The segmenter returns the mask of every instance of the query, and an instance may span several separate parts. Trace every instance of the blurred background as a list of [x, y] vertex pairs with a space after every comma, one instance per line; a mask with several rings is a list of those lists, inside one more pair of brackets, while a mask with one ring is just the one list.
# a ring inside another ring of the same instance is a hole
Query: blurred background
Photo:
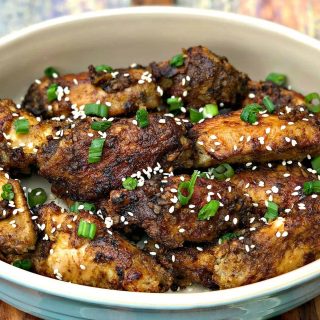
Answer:
[[170, 5], [212, 9], [238, 13], [259, 17], [285, 25], [320, 39], [320, 0], [157, 0], [56, 0], [0, 0], [0, 36], [1, 36], [37, 22], [65, 15], [75, 14], [83, 12], [94, 11], [110, 8], [117, 8], [142, 5]]

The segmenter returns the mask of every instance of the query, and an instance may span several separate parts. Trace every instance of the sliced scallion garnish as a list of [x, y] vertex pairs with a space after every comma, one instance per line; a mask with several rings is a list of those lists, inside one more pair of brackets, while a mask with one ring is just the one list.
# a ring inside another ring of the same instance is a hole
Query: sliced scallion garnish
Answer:
[[108, 116], [108, 107], [105, 105], [101, 104], [97, 104], [91, 103], [93, 104], [86, 104], [84, 110], [84, 111], [86, 115], [95, 116], [103, 118]]
[[100, 162], [103, 151], [103, 147], [105, 142], [105, 139], [103, 138], [95, 138], [97, 139], [93, 139], [89, 148], [88, 164]]
[[49, 78], [57, 78], [59, 76], [59, 72], [53, 67], [49, 66], [51, 67], [47, 67], [44, 71], [44, 74]]
[[21, 260], [17, 260], [12, 263], [12, 265], [21, 269], [29, 271], [30, 269], [31, 271], [32, 265], [32, 261], [29, 259], [23, 259]]
[[307, 105], [308, 110], [311, 112], [315, 113], [319, 113], [320, 111], [320, 96], [318, 93], [314, 92], [305, 96], [305, 101]]
[[104, 131], [111, 127], [112, 123], [111, 121], [95, 121], [91, 123], [91, 129], [98, 131]]
[[269, 73], [266, 78], [266, 81], [270, 81], [280, 86], [282, 86], [286, 85], [287, 81], [287, 79], [286, 75], [278, 73], [272, 72], [273, 73]]
[[138, 125], [140, 128], [144, 128], [148, 126], [149, 124], [149, 115], [147, 110], [145, 109], [138, 109], [136, 113], [136, 118]]
[[7, 183], [2, 186], [2, 191], [1, 196], [3, 200], [7, 200], [10, 201], [14, 199], [14, 193], [12, 184], [8, 183]]
[[202, 207], [198, 214], [198, 219], [201, 220], [208, 220], [216, 214], [220, 205], [220, 202], [216, 200], [211, 200], [211, 201]]
[[81, 237], [87, 238], [93, 240], [96, 234], [97, 227], [95, 223], [91, 223], [86, 221], [82, 219], [79, 224], [78, 229], [78, 236]]
[[224, 180], [228, 178], [230, 178], [234, 175], [234, 171], [232, 167], [229, 164], [225, 163], [224, 163], [215, 168], [211, 168], [210, 170], [210, 174], [214, 176], [215, 179], [220, 180]]
[[178, 189], [178, 199], [182, 206], [183, 205], [187, 205], [190, 200], [193, 194], [197, 178], [199, 174], [199, 171], [194, 171], [189, 181], [184, 181], [179, 184]]
[[278, 216], [278, 205], [275, 203], [271, 201], [268, 201], [267, 208], [267, 210], [264, 216], [265, 219], [269, 222], [275, 220]]
[[311, 181], [305, 182], [303, 186], [303, 190], [304, 194], [309, 195], [315, 193], [320, 193], [320, 181], [318, 180], [314, 180], [316, 181]]
[[258, 104], [254, 103], [252, 104], [246, 105], [242, 112], [240, 116], [241, 120], [249, 123], [252, 124], [256, 122], [257, 122], [258, 118], [257, 113], [258, 115], [259, 111], [262, 111], [262, 107]]
[[28, 120], [23, 118], [24, 119], [18, 119], [14, 121], [14, 125], [16, 133], [19, 134], [25, 134], [29, 133], [29, 122]]
[[34, 189], [28, 193], [28, 203], [31, 208], [37, 206], [37, 205], [41, 205], [45, 203], [47, 199], [47, 195], [44, 189], [42, 188], [36, 188]]
[[269, 113], [273, 113], [275, 110], [275, 106], [269, 96], [265, 96], [263, 99], [263, 103], [266, 108], [268, 112]]
[[136, 178], [128, 177], [127, 177], [123, 182], [122, 184], [124, 188], [128, 190], [132, 190], [136, 189], [136, 188], [138, 184], [138, 182]]
[[51, 102], [55, 100], [56, 98], [57, 100], [57, 92], [58, 84], [54, 83], [50, 85], [47, 89], [47, 98], [48, 102]]
[[104, 64], [96, 66], [95, 65], [95, 70], [98, 72], [112, 72], [113, 70], [113, 68], [111, 66]]
[[312, 168], [318, 173], [316, 174], [320, 174], [320, 155], [316, 157], [311, 160]]
[[184, 58], [182, 54], [178, 54], [173, 57], [172, 57], [170, 61], [170, 65], [173, 67], [179, 67], [183, 65], [184, 63]]

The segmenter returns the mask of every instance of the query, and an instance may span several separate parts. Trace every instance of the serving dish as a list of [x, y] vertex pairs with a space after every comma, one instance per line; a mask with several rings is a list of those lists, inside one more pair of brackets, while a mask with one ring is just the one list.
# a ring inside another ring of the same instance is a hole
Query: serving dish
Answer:
[[[303, 92], [311, 92], [317, 89], [320, 62], [315, 59], [320, 51], [320, 46], [318, 42], [287, 28], [263, 21], [231, 14], [191, 9], [165, 8], [134, 8], [108, 11], [74, 17], [67, 17], [43, 23], [3, 38], [0, 42], [1, 89], [0, 97], [14, 97], [18, 103], [20, 97], [16, 92], [23, 94], [31, 79], [35, 79], [46, 66], [54, 63], [63, 72], [79, 71], [91, 63], [99, 64], [107, 62], [115, 66], [139, 62], [144, 63], [154, 59], [165, 59], [168, 55], [172, 55], [181, 48], [202, 43], [219, 54], [226, 55], [237, 68], [248, 71], [249, 75], [255, 79], [263, 78], [269, 72], [275, 70], [289, 75], [291, 85]], [[153, 294], [124, 292], [86, 287], [62, 282], [26, 272], [0, 262], [0, 298], [6, 302], [35, 315], [49, 319], [122, 319], [181, 318], [192, 319], [201, 315], [201, 319], [260, 319], [286, 311], [320, 294], [319, 283], [319, 270], [320, 262], [316, 261], [304, 267], [279, 277], [243, 287], [214, 292]]]

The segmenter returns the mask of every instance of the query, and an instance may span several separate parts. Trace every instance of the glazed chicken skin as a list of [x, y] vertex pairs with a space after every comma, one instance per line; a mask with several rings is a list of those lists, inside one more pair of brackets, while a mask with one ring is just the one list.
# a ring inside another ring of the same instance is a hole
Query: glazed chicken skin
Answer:
[[[47, 141], [47, 137], [55, 134], [61, 126], [59, 122], [55, 121], [45, 121], [41, 122], [24, 110], [18, 109], [12, 100], [3, 99], [5, 100], [0, 100], [0, 130], [1, 134], [0, 143], [0, 166], [5, 170], [16, 171], [20, 173], [29, 173], [30, 167], [35, 164], [36, 153], [40, 147]], [[29, 123], [29, 132], [25, 134], [16, 133], [15, 125], [15, 121], [22, 118], [27, 119]]]
[[[167, 291], [172, 281], [170, 274], [157, 264], [151, 256], [146, 254], [116, 234], [108, 230], [101, 219], [84, 211], [74, 215], [68, 214], [55, 204], [51, 203], [40, 207], [38, 211], [39, 218], [38, 223], [45, 226], [33, 258], [34, 271], [42, 275], [74, 283], [96, 287], [129, 291], [150, 292], [160, 292]], [[81, 220], [95, 224], [97, 228], [96, 234], [93, 240], [78, 236], [77, 230]]]
[[320, 128], [319, 119], [305, 110], [282, 115], [264, 113], [259, 115], [258, 124], [254, 125], [241, 120], [240, 117], [242, 111], [238, 110], [224, 115], [219, 115], [211, 119], [207, 119], [203, 122], [195, 125], [189, 132], [190, 138], [194, 141], [195, 167], [205, 167], [214, 166], [220, 163], [243, 163], [255, 161], [258, 162], [266, 162], [280, 160], [301, 160], [308, 155], [315, 156], [320, 154]]
[[[69, 117], [83, 105], [98, 102], [109, 105], [109, 115], [114, 116], [131, 114], [140, 108], [155, 109], [160, 105], [161, 97], [153, 77], [147, 70], [141, 67], [124, 69], [118, 69], [112, 72], [96, 71], [94, 67], [90, 66], [88, 72], [84, 72], [77, 74], [69, 74], [53, 78], [45, 77], [41, 79], [41, 83], [34, 83], [30, 86], [21, 106], [35, 115], [46, 118], [53, 117]], [[57, 84], [59, 87], [57, 97], [54, 101], [49, 102], [47, 96], [47, 89], [52, 84]]]
[[[7, 259], [8, 255], [21, 255], [35, 248], [36, 240], [36, 232], [35, 232], [31, 217], [31, 213], [27, 204], [26, 198], [18, 180], [10, 179], [8, 174], [0, 170], [0, 188], [1, 192], [0, 211], [0, 253]], [[14, 194], [14, 198], [11, 200], [3, 199], [3, 188], [6, 184], [10, 184], [12, 186], [12, 190]]]
[[[114, 190], [110, 193], [110, 199], [107, 201], [102, 201], [96, 205], [112, 220], [114, 225], [119, 228], [132, 225], [136, 225], [145, 230], [149, 237], [156, 241], [157, 243], [171, 248], [183, 246], [184, 242], [193, 242], [197, 243], [214, 240], [227, 230], [231, 230], [248, 225], [251, 218], [255, 216], [252, 209], [250, 200], [241, 193], [235, 186], [228, 182], [212, 180], [198, 177], [195, 186], [193, 194], [188, 204], [183, 206], [178, 200], [178, 194], [177, 192], [180, 182], [190, 180], [190, 176], [185, 175], [170, 177], [164, 177], [161, 181], [158, 179], [151, 181], [147, 181], [143, 187], [131, 191], [126, 189]], [[202, 207], [212, 200], [216, 200], [220, 202], [220, 206], [214, 216], [209, 219], [201, 220], [198, 218], [198, 214]]]
[[202, 107], [206, 104], [213, 103], [229, 105], [235, 105], [237, 101], [246, 95], [247, 91], [247, 83], [249, 79], [247, 75], [236, 70], [228, 61], [226, 57], [221, 57], [215, 54], [205, 47], [197, 46], [182, 51], [184, 62], [182, 66], [176, 67], [171, 65], [170, 61], [166, 61], [157, 63], [154, 62], [150, 64], [151, 73], [155, 76], [156, 80], [164, 92], [167, 97], [175, 96], [176, 97], [181, 97], [185, 105], [198, 108]]
[[253, 103], [257, 103], [263, 106], [263, 99], [265, 96], [269, 96], [278, 111], [281, 107], [300, 106], [305, 106], [305, 99], [303, 95], [293, 90], [289, 90], [270, 81], [254, 81], [250, 80], [248, 83], [248, 93], [247, 97], [243, 101], [242, 106], [244, 107], [249, 104]]
[[168, 269], [173, 271], [177, 280], [183, 283], [199, 283], [207, 287], [224, 289], [242, 286], [277, 276], [293, 270], [313, 261], [319, 257], [320, 249], [320, 203], [318, 199], [308, 196], [303, 201], [305, 209], [294, 209], [291, 214], [284, 218], [280, 217], [271, 223], [246, 231], [237, 239], [230, 240], [218, 245], [212, 245], [201, 249], [191, 248], [185, 248], [170, 250], [162, 254], [157, 254], [162, 264]]
[[[189, 141], [184, 137], [186, 130], [182, 124], [178, 125], [173, 118], [161, 116], [160, 114], [150, 114], [148, 127], [142, 129], [133, 123], [133, 119], [121, 119], [113, 123], [107, 131], [102, 133], [91, 129], [90, 126], [93, 118], [88, 117], [71, 125], [63, 130], [64, 134], [60, 140], [50, 140], [38, 153], [37, 159], [40, 174], [52, 183], [54, 193], [63, 197], [69, 197], [73, 200], [90, 201], [98, 199], [102, 196], [106, 197], [111, 190], [119, 188], [122, 184], [122, 180], [140, 171], [143, 176], [143, 170], [147, 170], [147, 175], [160, 172], [173, 166], [191, 166], [190, 160]], [[106, 139], [104, 145], [101, 162], [88, 164], [89, 148], [93, 139], [102, 136]]]
[[273, 201], [279, 206], [279, 210], [286, 213], [290, 213], [294, 207], [297, 207], [297, 203], [305, 197], [303, 191], [303, 184], [308, 181], [316, 181], [318, 176], [308, 171], [300, 163], [300, 166], [296, 164], [289, 165], [275, 164], [269, 166], [265, 165], [259, 165], [258, 168], [253, 171], [250, 167], [254, 168], [256, 166], [252, 165], [245, 169], [242, 168], [236, 171], [235, 175], [231, 178], [231, 182], [241, 190], [245, 191], [250, 197], [254, 203], [258, 205], [262, 210], [266, 210], [266, 201]]

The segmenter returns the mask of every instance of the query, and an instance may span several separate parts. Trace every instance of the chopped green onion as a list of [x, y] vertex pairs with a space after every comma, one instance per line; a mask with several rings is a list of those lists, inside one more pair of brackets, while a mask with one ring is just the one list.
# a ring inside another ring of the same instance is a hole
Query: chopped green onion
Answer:
[[183, 103], [181, 99], [176, 97], [172, 97], [167, 99], [167, 103], [169, 106], [169, 111], [173, 111], [180, 110], [182, 106], [183, 108]]
[[91, 123], [91, 129], [98, 131], [104, 131], [110, 127], [111, 127], [112, 123], [111, 121], [95, 121]]
[[31, 271], [32, 265], [32, 261], [29, 259], [23, 259], [21, 260], [17, 260], [12, 263], [12, 265], [21, 269], [29, 271], [30, 269]]
[[139, 127], [144, 128], [148, 126], [149, 124], [149, 118], [148, 111], [145, 109], [138, 109], [136, 113], [136, 118]]
[[108, 116], [108, 108], [106, 105], [100, 104], [86, 104], [84, 110], [85, 114], [87, 115], [91, 115], [103, 118]]
[[211, 118], [219, 114], [218, 106], [215, 104], [208, 104], [204, 106], [203, 114], [204, 118]]
[[129, 177], [125, 179], [122, 184], [124, 188], [128, 190], [132, 190], [136, 189], [136, 188], [138, 184], [138, 182], [136, 178]]
[[81, 237], [88, 238], [92, 240], [93, 240], [96, 234], [97, 227], [95, 223], [91, 223], [86, 221], [82, 219], [79, 224], [78, 229], [78, 236]]
[[319, 113], [320, 111], [320, 96], [318, 93], [314, 92], [305, 96], [305, 102], [307, 103], [307, 107], [309, 111], [315, 113]]
[[47, 67], [44, 71], [44, 73], [47, 77], [52, 78], [57, 78], [59, 76], [59, 72], [53, 67], [49, 66], [51, 67]]
[[[75, 201], [70, 207], [70, 211], [73, 212], [77, 213], [80, 211], [78, 210], [82, 210], [94, 212], [96, 211], [96, 208], [94, 204], [85, 202], [81, 202]], [[79, 209], [79, 208], [81, 205], [82, 207]]]
[[269, 222], [275, 220], [278, 216], [278, 205], [275, 203], [271, 201], [268, 201], [267, 210], [267, 211], [264, 216], [265, 219]]
[[309, 195], [313, 193], [320, 193], [320, 181], [316, 180], [317, 181], [309, 181], [304, 183], [303, 188], [304, 194]]
[[95, 70], [98, 72], [112, 72], [113, 70], [113, 68], [112, 67], [108, 65], [102, 64], [103, 65], [99, 65], [95, 67]]
[[224, 180], [228, 178], [230, 178], [234, 175], [234, 171], [232, 167], [228, 164], [224, 163], [215, 168], [211, 168], [210, 173], [218, 180]]
[[104, 142], [105, 144], [105, 139], [103, 138], [96, 138], [98, 139], [93, 139], [89, 148], [88, 164], [89, 163], [95, 163], [100, 162], [103, 150]]
[[184, 63], [184, 58], [182, 54], [178, 54], [174, 56], [170, 61], [170, 65], [173, 67], [179, 67], [183, 65]]
[[216, 200], [211, 200], [211, 201], [202, 207], [198, 214], [198, 219], [201, 220], [208, 220], [212, 217], [215, 216], [216, 212], [217, 212], [220, 205], [220, 202]]
[[278, 73], [271, 73], [266, 77], [266, 81], [270, 81], [280, 86], [282, 86], [286, 85], [287, 81], [287, 79], [286, 75]]
[[263, 103], [269, 113], [273, 113], [275, 110], [275, 106], [269, 96], [265, 96], [263, 99]]
[[2, 186], [2, 191], [1, 196], [3, 200], [7, 200], [10, 201], [14, 199], [14, 195], [13, 186], [9, 183], [7, 183]]
[[14, 125], [16, 133], [19, 134], [25, 134], [29, 133], [29, 121], [26, 119], [18, 119], [14, 121]]
[[[189, 181], [185, 181], [180, 183], [178, 187], [178, 199], [182, 206], [183, 205], [187, 205], [190, 200], [193, 194], [196, 181], [199, 174], [199, 171], [195, 170], [197, 171], [194, 171]], [[183, 190], [185, 190], [187, 191], [187, 195], [186, 196], [183, 194]]]
[[190, 119], [192, 123], [197, 123], [201, 120], [203, 119], [203, 113], [198, 111], [198, 110], [191, 108], [189, 109]]
[[45, 203], [47, 199], [47, 195], [44, 189], [40, 188], [36, 188], [29, 192], [28, 195], [28, 203], [31, 208], [37, 206], [37, 205], [41, 205]]
[[54, 83], [50, 85], [47, 90], [47, 98], [48, 102], [52, 102], [53, 100], [57, 99], [57, 93], [56, 93], [58, 86], [58, 84]]
[[320, 174], [320, 156], [316, 156], [318, 157], [313, 158], [311, 162], [312, 166], [312, 168], [318, 173], [316, 174]]
[[259, 104], [254, 103], [252, 104], [246, 105], [242, 112], [240, 116], [241, 120], [247, 122], [251, 124], [255, 123], [258, 119], [257, 115], [260, 110], [261, 112], [262, 108]]
[[238, 234], [234, 233], [227, 233], [223, 235], [219, 240], [220, 240], [219, 243], [225, 243], [223, 242], [228, 241], [230, 240], [238, 237]]

